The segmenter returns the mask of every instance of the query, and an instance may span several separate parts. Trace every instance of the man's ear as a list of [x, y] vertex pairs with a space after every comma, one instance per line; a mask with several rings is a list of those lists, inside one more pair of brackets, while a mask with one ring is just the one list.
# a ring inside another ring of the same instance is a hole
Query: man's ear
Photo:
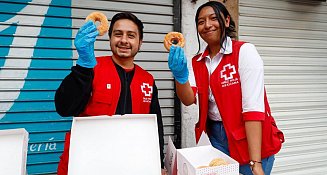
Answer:
[[139, 47], [138, 49], [139, 51], [143, 42], [143, 40], [140, 40], [139, 43]]
[[227, 16], [225, 19], [225, 24], [226, 28], [228, 28], [230, 24], [230, 16]]

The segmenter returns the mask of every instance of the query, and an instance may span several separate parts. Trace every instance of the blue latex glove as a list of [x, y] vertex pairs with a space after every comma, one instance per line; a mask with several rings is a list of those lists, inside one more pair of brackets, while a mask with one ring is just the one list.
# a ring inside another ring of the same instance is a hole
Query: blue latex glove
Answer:
[[89, 21], [86, 23], [79, 29], [74, 41], [74, 44], [77, 50], [79, 56], [77, 61], [76, 64], [86, 68], [92, 68], [96, 65], [96, 61], [94, 53], [94, 43], [96, 39], [96, 37], [99, 33], [97, 30], [96, 25], [92, 22], [94, 21]]
[[168, 58], [168, 64], [169, 68], [172, 72], [176, 80], [177, 81], [181, 84], [185, 84], [188, 80], [189, 72], [187, 66], [187, 59], [185, 56], [184, 51], [181, 47], [172, 45], [170, 48], [170, 50]]

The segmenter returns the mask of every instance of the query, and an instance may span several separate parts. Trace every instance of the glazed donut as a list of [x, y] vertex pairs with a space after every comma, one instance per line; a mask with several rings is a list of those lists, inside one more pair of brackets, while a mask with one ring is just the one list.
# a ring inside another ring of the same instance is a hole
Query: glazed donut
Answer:
[[209, 164], [209, 166], [213, 167], [212, 166], [229, 165], [228, 164], [224, 159], [220, 158], [216, 158], [212, 160]]
[[183, 34], [182, 34], [178, 32], [170, 32], [165, 36], [164, 41], [164, 45], [168, 52], [169, 51], [172, 44], [177, 45], [181, 47], [184, 47], [185, 43], [185, 38], [184, 40]]
[[86, 17], [86, 21], [92, 20], [94, 22], [99, 21], [100, 23], [99, 27], [98, 25], [97, 27], [100, 36], [104, 35], [107, 31], [108, 33], [109, 26], [107, 17], [102, 13], [100, 12], [93, 12]]

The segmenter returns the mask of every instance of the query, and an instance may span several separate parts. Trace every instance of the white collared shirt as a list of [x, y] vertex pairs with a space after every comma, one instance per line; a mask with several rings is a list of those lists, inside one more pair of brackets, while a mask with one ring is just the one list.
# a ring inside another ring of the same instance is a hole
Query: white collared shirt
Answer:
[[[249, 43], [245, 43], [240, 47], [239, 58], [239, 67], [238, 72], [240, 76], [242, 96], [242, 106], [243, 112], [264, 112], [264, 75], [263, 62], [254, 45]], [[218, 66], [224, 54], [228, 54], [232, 53], [232, 42], [230, 37], [227, 37], [223, 45], [225, 49], [221, 48], [220, 52], [211, 59], [209, 55], [202, 57], [202, 54], [197, 61], [204, 59], [210, 76]], [[216, 103], [210, 88], [209, 86], [209, 97], [208, 116], [211, 120], [218, 121], [222, 120]], [[189, 77], [190, 83], [192, 87], [196, 87], [194, 76], [194, 73], [192, 72]]]

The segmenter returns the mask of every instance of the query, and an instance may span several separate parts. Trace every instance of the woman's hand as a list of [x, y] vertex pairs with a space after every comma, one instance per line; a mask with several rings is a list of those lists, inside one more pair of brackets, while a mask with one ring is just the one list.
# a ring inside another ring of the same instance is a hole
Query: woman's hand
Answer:
[[264, 175], [264, 172], [261, 164], [257, 163], [253, 165], [252, 170], [252, 171], [254, 175]]
[[172, 45], [170, 48], [170, 50], [168, 58], [168, 64], [169, 68], [172, 72], [174, 76], [176, 81], [181, 84], [185, 84], [188, 80], [189, 72], [187, 66], [187, 59], [185, 56], [184, 51], [181, 47]]
[[161, 169], [161, 175], [168, 175], [167, 170], [165, 169]]

